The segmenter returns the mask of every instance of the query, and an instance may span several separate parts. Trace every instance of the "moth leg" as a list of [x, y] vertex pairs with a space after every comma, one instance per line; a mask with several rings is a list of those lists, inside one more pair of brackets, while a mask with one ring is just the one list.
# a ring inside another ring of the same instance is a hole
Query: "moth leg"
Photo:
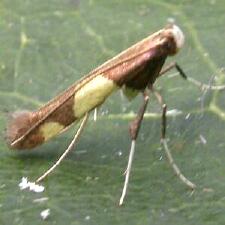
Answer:
[[182, 69], [176, 62], [172, 62], [161, 70], [159, 76], [160, 76], [174, 68], [178, 71], [181, 76], [186, 80], [198, 87], [202, 90], [216, 90], [218, 91], [225, 90], [225, 85], [212, 85], [212, 80], [210, 80], [209, 84], [206, 84], [199, 81], [193, 78], [186, 75]]
[[162, 108], [162, 116], [161, 133], [161, 143], [165, 151], [167, 159], [168, 159], [169, 163], [174, 171], [176, 176], [185, 184], [190, 188], [192, 189], [192, 190], [196, 188], [196, 185], [186, 178], [181, 172], [179, 168], [176, 164], [172, 156], [170, 149], [168, 148], [166, 136], [166, 126], [167, 124], [166, 119], [167, 105], [163, 103], [163, 99], [161, 95], [157, 92], [152, 89], [156, 97]]
[[177, 70], [182, 77], [182, 79], [183, 77], [186, 81], [188, 77], [187, 76], [182, 69], [176, 62], [173, 62], [163, 68], [160, 72], [159, 75], [160, 76], [164, 74], [174, 68]]
[[95, 109], [94, 107], [94, 112], [93, 119], [96, 123], [97, 119], [98, 113], [98, 107], [96, 107]]
[[202, 90], [209, 90], [220, 91], [225, 90], [225, 85], [211, 85], [211, 81], [210, 80], [209, 84], [206, 84], [199, 81], [191, 77], [187, 77], [187, 81], [188, 81], [198, 87]]
[[68, 154], [73, 148], [77, 142], [77, 141], [81, 134], [88, 120], [89, 114], [89, 112], [87, 112], [84, 117], [74, 137], [71, 142], [67, 148], [64, 152], [54, 164], [53, 166], [48, 169], [45, 173], [38, 178], [37, 178], [35, 182], [37, 183], [44, 180], [51, 172], [53, 172], [56, 167], [59, 166], [62, 161]]
[[132, 163], [134, 155], [135, 149], [136, 141], [140, 128], [146, 108], [148, 104], [149, 98], [149, 94], [146, 90], [143, 94], [144, 99], [142, 106], [141, 106], [137, 115], [135, 119], [130, 123], [129, 130], [130, 135], [131, 139], [131, 144], [128, 162], [127, 167], [124, 174], [125, 175], [125, 179], [122, 193], [120, 198], [119, 205], [121, 206], [123, 204], [126, 194], [128, 186], [130, 173], [131, 171]]

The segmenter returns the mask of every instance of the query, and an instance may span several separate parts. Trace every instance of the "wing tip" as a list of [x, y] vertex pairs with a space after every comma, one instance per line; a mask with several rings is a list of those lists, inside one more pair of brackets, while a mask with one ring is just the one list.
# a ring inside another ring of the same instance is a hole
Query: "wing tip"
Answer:
[[21, 149], [21, 145], [20, 141], [17, 142], [16, 140], [20, 138], [30, 127], [30, 123], [31, 113], [30, 111], [20, 110], [22, 111], [17, 111], [13, 113], [9, 114], [8, 119], [8, 123], [6, 128], [6, 132], [5, 137], [6, 135], [6, 141], [8, 145], [11, 149]]

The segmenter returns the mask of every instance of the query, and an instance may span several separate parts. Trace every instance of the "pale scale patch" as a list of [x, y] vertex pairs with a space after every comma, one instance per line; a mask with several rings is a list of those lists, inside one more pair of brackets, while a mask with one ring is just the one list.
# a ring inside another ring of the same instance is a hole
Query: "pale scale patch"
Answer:
[[130, 102], [132, 100], [138, 95], [139, 91], [128, 87], [126, 86], [124, 86], [122, 90], [124, 95], [125, 95]]
[[40, 130], [45, 139], [45, 141], [49, 139], [59, 133], [64, 129], [64, 125], [61, 124], [57, 122], [47, 122], [43, 124], [40, 128]]
[[118, 89], [118, 86], [111, 80], [102, 76], [103, 75], [98, 75], [86, 84], [79, 90], [76, 93], [74, 97], [74, 109], [73, 107], [75, 117], [79, 118], [81, 117], [87, 112], [104, 102], [105, 99], [114, 91]]
[[184, 44], [185, 38], [183, 33], [179, 27], [175, 25], [173, 25], [172, 28], [172, 33], [175, 39], [177, 50], [179, 50]]

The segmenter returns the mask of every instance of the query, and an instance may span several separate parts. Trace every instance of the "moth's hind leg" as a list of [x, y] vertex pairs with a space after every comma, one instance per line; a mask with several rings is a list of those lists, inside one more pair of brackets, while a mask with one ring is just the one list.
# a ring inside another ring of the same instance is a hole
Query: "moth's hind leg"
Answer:
[[167, 143], [166, 134], [166, 128], [167, 124], [166, 120], [167, 120], [166, 114], [167, 110], [167, 105], [163, 103], [163, 99], [161, 95], [157, 92], [152, 89], [152, 91], [155, 95], [162, 108], [162, 114], [161, 133], [161, 142], [166, 154], [166, 156], [176, 176], [185, 184], [190, 188], [192, 189], [192, 190], [196, 188], [196, 185], [186, 178], [181, 172], [179, 168], [176, 164], [173, 158], [170, 150]]

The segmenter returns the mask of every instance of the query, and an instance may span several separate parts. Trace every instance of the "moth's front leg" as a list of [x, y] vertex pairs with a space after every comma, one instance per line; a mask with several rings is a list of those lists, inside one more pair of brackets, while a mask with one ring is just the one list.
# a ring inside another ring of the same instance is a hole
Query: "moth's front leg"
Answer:
[[178, 71], [181, 76], [181, 77], [198, 87], [202, 90], [213, 90], [220, 91], [225, 90], [225, 85], [212, 85], [213, 80], [214, 82], [214, 76], [213, 79], [210, 79], [208, 84], [203, 83], [197, 80], [192, 77], [186, 75], [183, 70], [176, 62], [173, 62], [163, 68], [160, 72], [159, 76], [160, 76], [164, 74], [174, 68]]
[[164, 74], [174, 68], [178, 71], [182, 78], [184, 78], [186, 81], [188, 78], [186, 74], [185, 74], [183, 70], [176, 62], [173, 62], [171, 63], [166, 66], [160, 71], [159, 76], [163, 75]]

